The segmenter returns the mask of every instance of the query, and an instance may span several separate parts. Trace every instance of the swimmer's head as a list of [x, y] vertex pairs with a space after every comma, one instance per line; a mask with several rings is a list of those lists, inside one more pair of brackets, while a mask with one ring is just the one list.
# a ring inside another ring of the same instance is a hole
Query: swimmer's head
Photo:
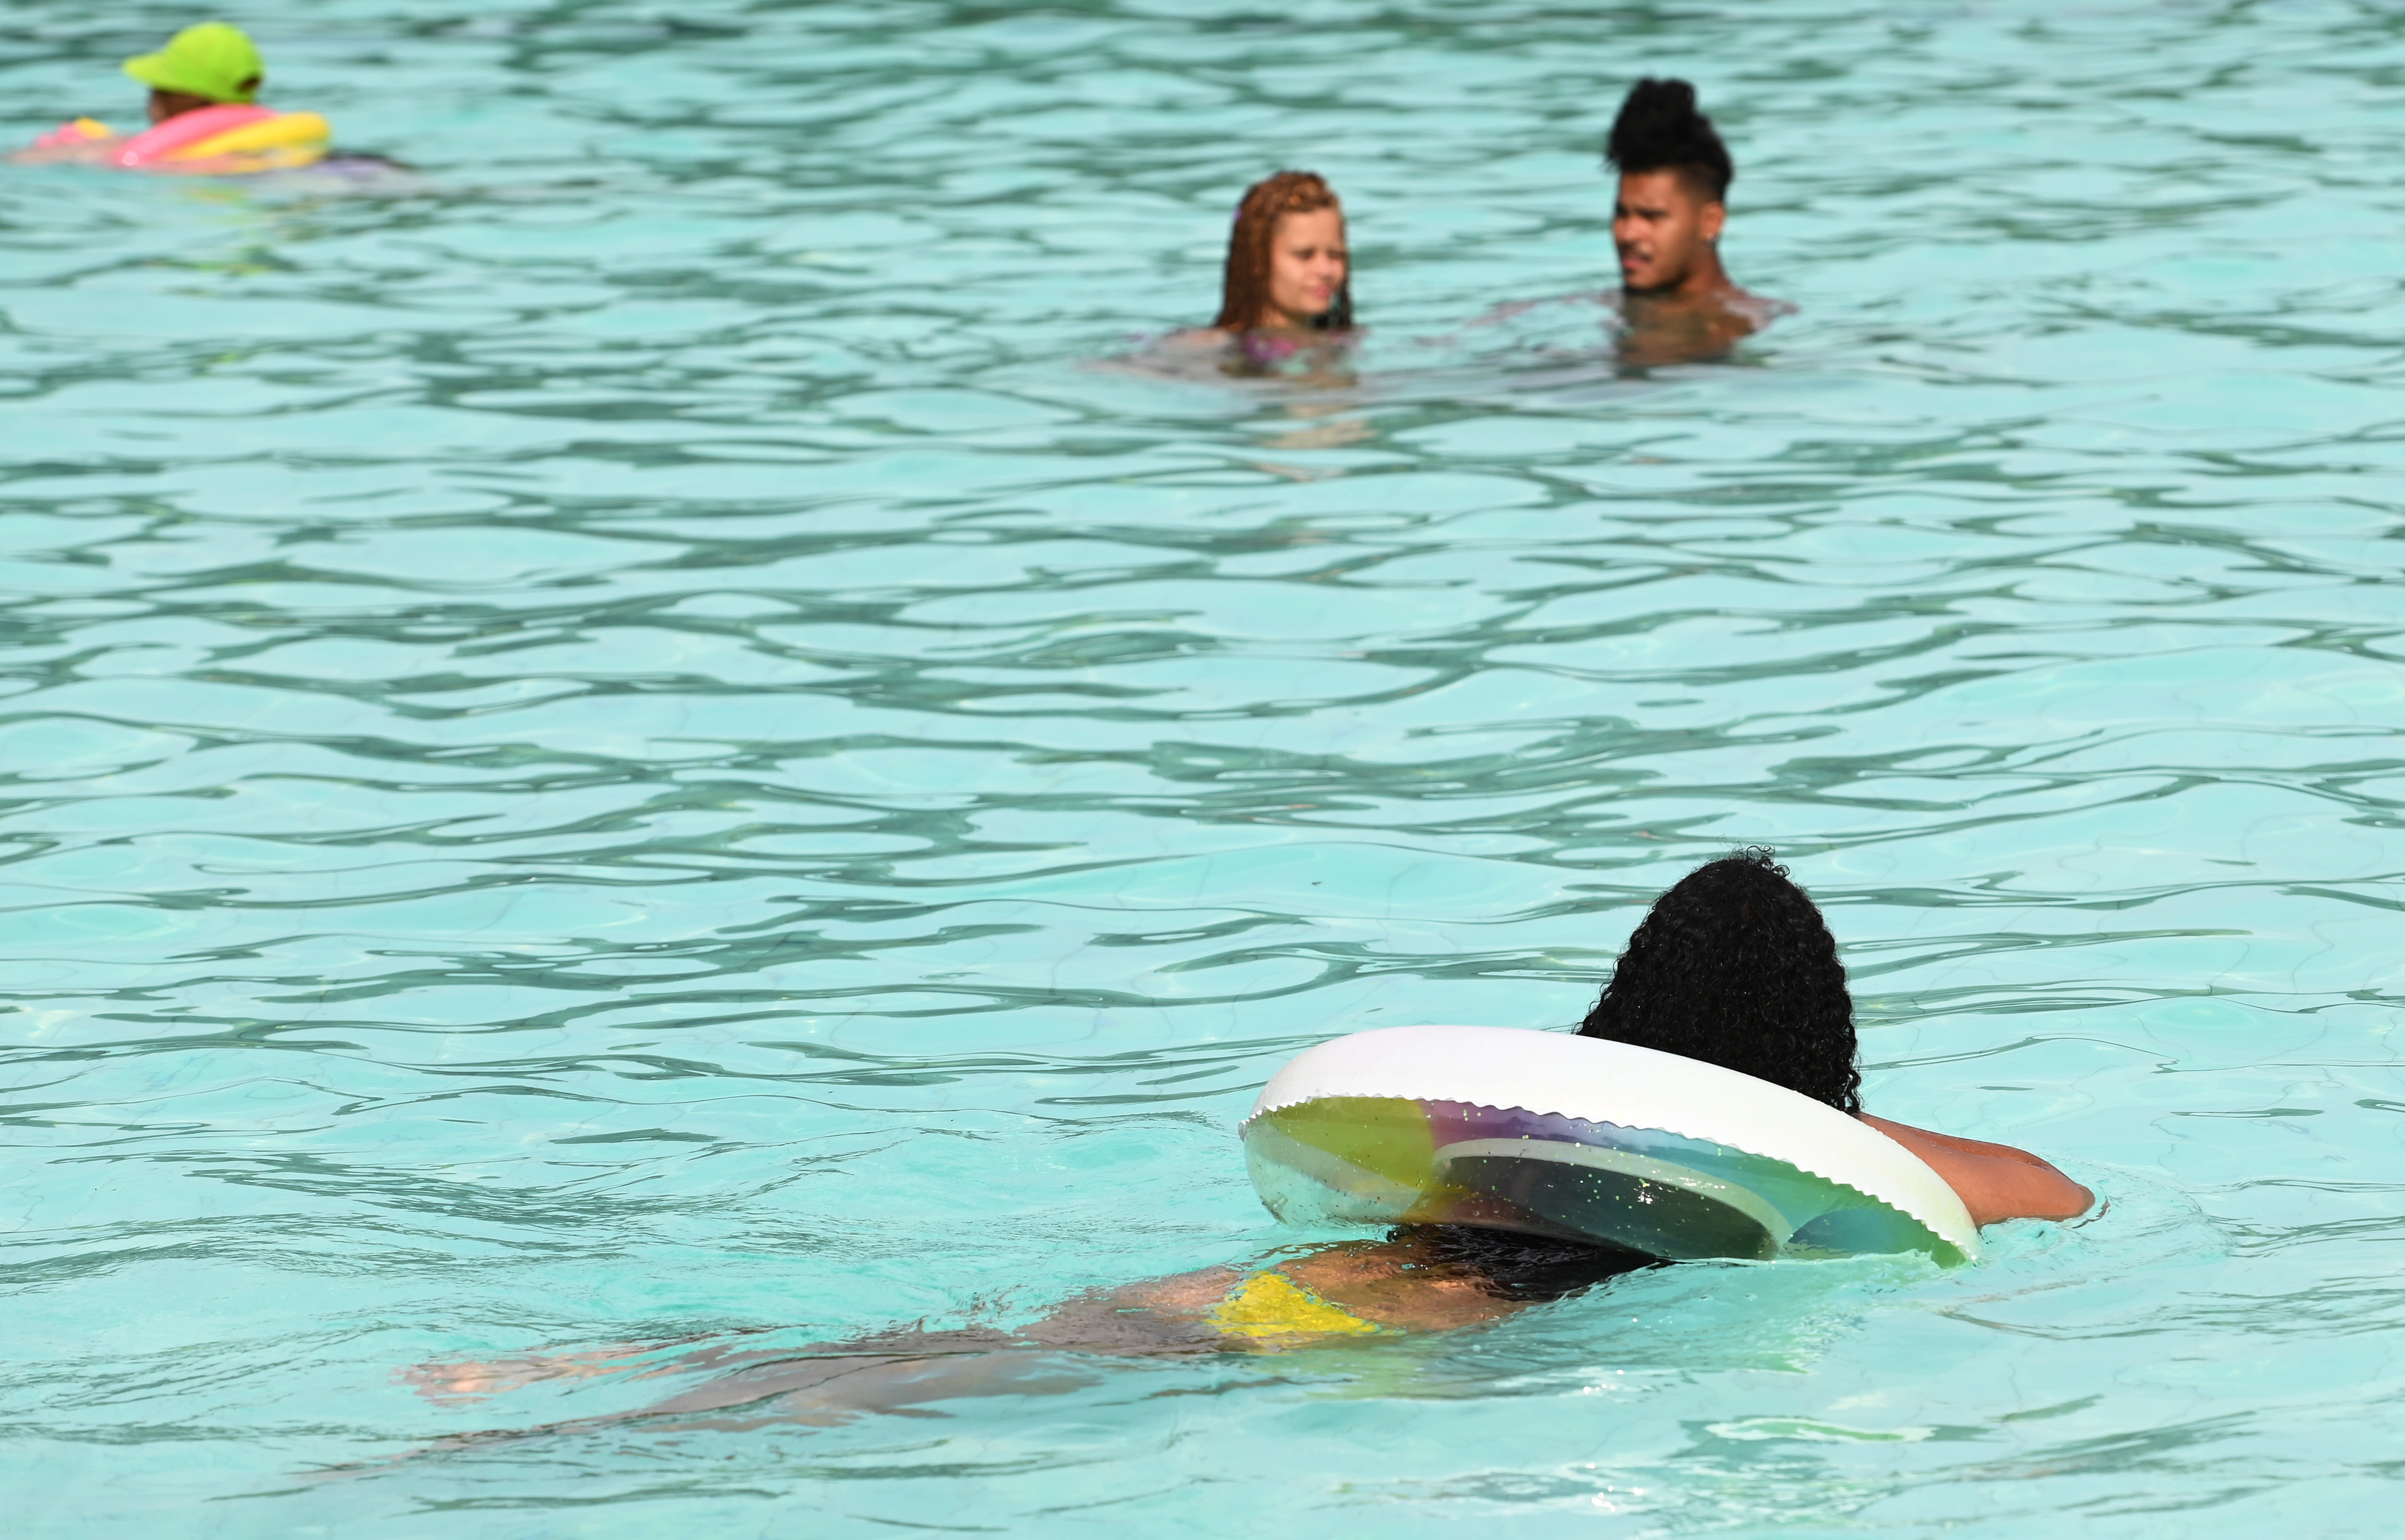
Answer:
[[1283, 171], [1248, 188], [1239, 205], [1227, 253], [1221, 309], [1214, 326], [1239, 332], [1261, 328], [1345, 330], [1352, 326], [1348, 255], [1342, 205], [1324, 179], [1309, 172]]
[[1860, 1111], [1860, 1085], [1850, 1000], [1835, 943], [1818, 910], [1765, 849], [1754, 847], [1703, 865], [1663, 894], [1631, 937], [1601, 997], [1580, 1028], [1581, 1034], [1645, 1047], [1722, 1066], [1785, 1087], [1849, 1112]]
[[264, 80], [263, 64], [253, 43], [242, 30], [222, 22], [206, 22], [179, 31], [160, 51], [126, 60], [124, 73], [151, 87], [148, 113], [153, 123], [209, 106], [254, 101]]
[[1621, 173], [1612, 229], [1625, 289], [1636, 293], [1666, 293], [1723, 282], [1715, 246], [1725, 222], [1725, 195], [1736, 173], [1729, 153], [1710, 121], [1697, 108], [1694, 87], [1684, 80], [1642, 78], [1630, 91], [1607, 139], [1607, 160]]

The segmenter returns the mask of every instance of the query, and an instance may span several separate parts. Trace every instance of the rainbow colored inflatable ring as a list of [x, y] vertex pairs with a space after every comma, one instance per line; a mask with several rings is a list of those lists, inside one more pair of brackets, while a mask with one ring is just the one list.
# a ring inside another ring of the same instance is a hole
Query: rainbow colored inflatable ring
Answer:
[[331, 140], [331, 126], [323, 116], [308, 112], [286, 113], [255, 105], [225, 104], [179, 114], [133, 136], [120, 136], [105, 125], [89, 118], [77, 120], [35, 140], [28, 158], [91, 162], [123, 168], [205, 175], [243, 174], [306, 166], [325, 156]]
[[1304, 1052], [1272, 1078], [1242, 1130], [1249, 1171], [1261, 1199], [1279, 1219], [1305, 1224], [1462, 1223], [1583, 1241], [1670, 1260], [1810, 1258], [1918, 1251], [1948, 1266], [1979, 1258], [1978, 1234], [1961, 1200], [1940, 1176], [1903, 1146], [1843, 1112], [1789, 1090], [1725, 1068], [1628, 1045], [1554, 1032], [1465, 1026], [1416, 1026], [1357, 1033]]

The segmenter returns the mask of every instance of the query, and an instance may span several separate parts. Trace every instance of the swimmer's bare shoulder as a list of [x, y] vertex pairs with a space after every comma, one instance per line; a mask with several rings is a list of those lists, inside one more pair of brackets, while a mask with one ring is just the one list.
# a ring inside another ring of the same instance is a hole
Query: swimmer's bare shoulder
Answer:
[[1859, 1120], [1905, 1146], [1939, 1174], [1961, 1197], [1974, 1222], [1981, 1226], [2012, 1219], [2068, 1220], [2086, 1213], [2094, 1203], [2094, 1194], [2035, 1154], [2013, 1147], [1944, 1135], [1862, 1113]]
[[1297, 1283], [1372, 1323], [1396, 1331], [1444, 1331], [1497, 1320], [1526, 1307], [1525, 1303], [1501, 1295], [1475, 1275], [1434, 1260], [1423, 1239], [1410, 1236], [1385, 1240], [1345, 1243], [1315, 1250], [1279, 1268]]
[[[1268, 1269], [1372, 1326], [1398, 1331], [1441, 1331], [1494, 1321], [1526, 1307], [1500, 1294], [1469, 1272], [1435, 1260], [1416, 1236], [1384, 1240], [1349, 1242], [1303, 1248]], [[1250, 1276], [1249, 1270], [1222, 1266], [1128, 1285], [1085, 1296], [1091, 1304], [1202, 1321]]]

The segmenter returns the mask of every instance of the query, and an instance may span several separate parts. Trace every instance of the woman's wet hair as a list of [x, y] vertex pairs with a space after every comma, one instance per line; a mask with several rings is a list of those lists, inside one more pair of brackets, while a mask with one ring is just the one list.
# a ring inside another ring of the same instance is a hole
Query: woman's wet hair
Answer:
[[1658, 1259], [1616, 1249], [1461, 1224], [1430, 1224], [1399, 1227], [1389, 1233], [1390, 1241], [1417, 1241], [1430, 1264], [1475, 1278], [1491, 1294], [1526, 1303], [1547, 1303], [1568, 1296], [1629, 1272], [1665, 1264]]
[[1751, 847], [1703, 865], [1662, 895], [1631, 937], [1601, 997], [1580, 1027], [1581, 1035], [1619, 1041], [1710, 1063], [1786, 1087], [1849, 1113], [1861, 1111], [1857, 1044], [1845, 973], [1821, 914], [1766, 848]]
[[1685, 80], [1645, 78], [1632, 86], [1609, 134], [1606, 160], [1624, 175], [1668, 170], [1681, 173], [1709, 202], [1723, 202], [1735, 176], [1734, 162], [1709, 118], [1698, 111], [1695, 88]]
[[[1342, 215], [1342, 204], [1324, 179], [1312, 172], [1281, 171], [1249, 187], [1238, 205], [1226, 258], [1222, 305], [1214, 326], [1241, 332], [1259, 326], [1269, 303], [1273, 241], [1278, 220], [1287, 215], [1335, 209]], [[1314, 330], [1346, 331], [1353, 325], [1348, 275], [1346, 281], [1338, 286], [1327, 313], [1311, 320]]]

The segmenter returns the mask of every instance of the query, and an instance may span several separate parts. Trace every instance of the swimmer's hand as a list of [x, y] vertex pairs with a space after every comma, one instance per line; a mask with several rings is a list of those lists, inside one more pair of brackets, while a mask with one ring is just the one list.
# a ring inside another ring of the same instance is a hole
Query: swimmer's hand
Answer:
[[427, 1399], [443, 1405], [467, 1405], [535, 1383], [566, 1378], [582, 1378], [624, 1372], [638, 1366], [633, 1356], [646, 1350], [639, 1345], [623, 1345], [580, 1352], [535, 1355], [493, 1361], [429, 1362], [402, 1370], [398, 1377]]
[[1981, 1226], [2011, 1219], [2071, 1220], [2088, 1211], [2095, 1201], [2093, 1193], [2039, 1157], [2013, 1147], [1934, 1133], [1863, 1113], [1859, 1120], [1905, 1146], [1943, 1177], [1963, 1203], [1975, 1223]]

